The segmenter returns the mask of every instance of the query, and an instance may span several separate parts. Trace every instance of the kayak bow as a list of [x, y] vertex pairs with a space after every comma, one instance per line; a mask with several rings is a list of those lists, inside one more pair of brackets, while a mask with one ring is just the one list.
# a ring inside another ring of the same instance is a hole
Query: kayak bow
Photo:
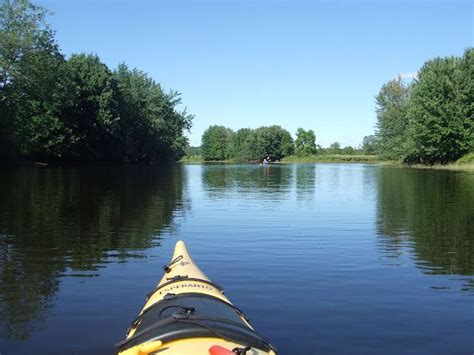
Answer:
[[183, 241], [177, 241], [171, 262], [164, 267], [165, 274], [157, 286], [148, 296], [144, 307], [127, 332], [126, 339], [118, 344], [118, 353], [125, 355], [159, 354], [170, 355], [176, 354], [215, 355], [251, 355], [276, 354], [275, 348], [254, 330], [245, 315], [224, 296], [222, 288], [210, 281], [193, 261]]

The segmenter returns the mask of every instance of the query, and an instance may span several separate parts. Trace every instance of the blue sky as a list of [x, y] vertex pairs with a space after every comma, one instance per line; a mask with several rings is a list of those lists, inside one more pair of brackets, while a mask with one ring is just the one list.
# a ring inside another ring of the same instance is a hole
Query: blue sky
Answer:
[[221, 124], [233, 129], [278, 124], [289, 130], [294, 135], [298, 127], [315, 130], [318, 144], [326, 146], [335, 141], [345, 145], [359, 145], [364, 135], [373, 134], [375, 122], [374, 97], [384, 83], [399, 74], [414, 74], [426, 60], [438, 56], [461, 55], [466, 47], [473, 46], [474, 30], [474, 8], [470, 1], [374, 1], [370, 2], [342, 1], [209, 1], [39, 0], [39, 4], [54, 12], [49, 18], [63, 52], [67, 55], [83, 52], [96, 54], [112, 69], [122, 62], [147, 72], [165, 88], [180, 91], [185, 106], [195, 117], [189, 138], [192, 145], [199, 145], [202, 133], [210, 124]]

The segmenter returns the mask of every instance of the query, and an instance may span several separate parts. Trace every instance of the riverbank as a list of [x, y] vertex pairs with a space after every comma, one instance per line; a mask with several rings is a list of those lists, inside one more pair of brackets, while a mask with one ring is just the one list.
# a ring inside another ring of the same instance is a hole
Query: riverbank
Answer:
[[[284, 157], [281, 161], [276, 162], [273, 164], [287, 164], [294, 163], [298, 164], [311, 163], [363, 163], [378, 164], [419, 169], [445, 170], [458, 171], [474, 172], [474, 154], [471, 153], [455, 162], [448, 164], [422, 165], [424, 164], [405, 164], [401, 162], [383, 160], [375, 155], [315, 155], [303, 157], [293, 156]], [[234, 160], [204, 161], [202, 156], [197, 155], [195, 156], [188, 156], [183, 158], [178, 162], [185, 164], [201, 164], [224, 163], [234, 164], [241, 162]]]
[[383, 162], [375, 155], [347, 155], [336, 154], [332, 155], [317, 155], [305, 156], [301, 157], [293, 155], [285, 157], [281, 160], [281, 163], [337, 163], [349, 163], [353, 162], [358, 163], [374, 163]]
[[474, 172], [474, 152], [465, 155], [459, 159], [455, 162], [444, 164], [425, 165], [421, 164], [410, 164], [412, 165], [401, 164], [401, 165], [418, 169], [446, 170], [457, 171]]
[[[300, 157], [292, 155], [283, 158], [282, 160], [272, 163], [276, 164], [297, 163], [379, 163], [384, 162], [374, 155], [316, 155]], [[231, 159], [227, 160], [211, 161], [204, 161], [202, 156], [197, 155], [195, 156], [187, 156], [181, 159], [180, 162], [186, 164], [218, 163], [239, 163], [239, 161]], [[251, 163], [257, 163], [255, 162], [248, 162]]]
[[474, 163], [462, 163], [454, 162], [456, 163], [446, 164], [445, 165], [439, 164], [433, 165], [411, 164], [413, 165], [400, 164], [401, 166], [413, 168], [418, 169], [444, 170], [459, 171], [470, 172], [474, 172]]
[[200, 164], [204, 163], [204, 161], [201, 155], [194, 155], [192, 156], [185, 156], [179, 160], [180, 163], [189, 164]]
[[13, 159], [1, 158], [0, 156], [0, 167], [45, 167], [49, 165], [48, 163], [44, 162], [37, 161], [24, 159]]
[[[289, 156], [284, 158], [280, 161], [274, 162], [271, 164], [297, 164], [320, 163], [360, 163], [375, 164], [418, 169], [446, 170], [457, 171], [474, 172], [474, 162], [470, 159], [462, 158], [456, 162], [448, 164], [422, 165], [424, 164], [405, 164], [401, 162], [382, 160], [374, 155], [316, 155], [305, 157]], [[5, 167], [19, 166], [40, 168], [45, 167], [72, 166], [82, 166], [86, 165], [101, 166], [105, 166], [127, 165], [122, 163], [118, 164], [111, 162], [97, 162], [93, 163], [65, 162], [60, 163], [58, 162], [47, 163], [28, 160], [16, 160], [14, 161], [0, 161], [0, 166]], [[243, 163], [254, 164], [259, 164], [255, 161], [249, 162], [245, 162], [234, 160], [204, 161], [201, 156], [189, 156], [177, 161], [182, 164], [195, 164], [199, 165], [204, 164], [239, 164]]]

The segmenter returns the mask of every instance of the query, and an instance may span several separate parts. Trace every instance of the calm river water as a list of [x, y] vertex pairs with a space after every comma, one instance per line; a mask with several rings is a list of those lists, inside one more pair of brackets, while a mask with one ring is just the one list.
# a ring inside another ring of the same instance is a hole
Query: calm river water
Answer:
[[474, 350], [474, 173], [408, 169], [358, 164], [300, 164], [263, 167], [255, 165], [179, 165], [169, 169], [135, 167], [27, 168], [0, 168], [0, 354], [113, 354], [115, 343], [123, 338], [125, 331], [143, 305], [146, 293], [152, 289], [162, 274], [162, 265], [169, 261], [174, 244], [179, 239], [185, 240], [194, 258], [211, 279], [225, 288], [227, 296], [249, 316], [257, 330], [272, 341], [282, 354], [471, 354]]

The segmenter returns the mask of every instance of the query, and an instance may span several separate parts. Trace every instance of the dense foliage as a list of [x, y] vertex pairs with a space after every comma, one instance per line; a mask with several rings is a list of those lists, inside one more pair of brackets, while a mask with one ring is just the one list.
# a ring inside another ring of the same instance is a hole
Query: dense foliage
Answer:
[[293, 154], [294, 150], [294, 143], [290, 133], [286, 130], [279, 126], [274, 125], [267, 127], [261, 127], [254, 130], [250, 136], [252, 139], [254, 153], [252, 157], [258, 159], [261, 157], [269, 156], [273, 160], [278, 160], [285, 156]]
[[316, 154], [316, 138], [313, 130], [306, 130], [299, 128], [296, 133], [295, 148], [295, 154], [298, 156], [307, 156], [311, 155]]
[[229, 152], [231, 157], [239, 161], [243, 161], [251, 159], [255, 159], [254, 147], [255, 137], [252, 130], [248, 128], [243, 128], [236, 131], [231, 137]]
[[204, 133], [202, 137], [202, 155], [205, 160], [223, 160], [228, 159], [243, 160], [260, 160], [267, 156], [274, 160], [278, 160], [285, 156], [292, 154], [294, 150], [294, 144], [290, 133], [284, 129], [277, 125], [266, 127], [262, 127], [255, 129], [243, 128], [234, 133], [231, 129], [221, 126], [214, 125], [208, 128]]
[[405, 144], [406, 137], [405, 135], [408, 125], [408, 117], [407, 113], [411, 87], [405, 84], [399, 76], [383, 85], [379, 93], [376, 97], [377, 109], [376, 108], [377, 120], [377, 125], [378, 155], [385, 159], [397, 160], [403, 157], [406, 149]]
[[187, 141], [183, 134], [191, 125], [192, 116], [175, 108], [181, 103], [179, 92], [164, 93], [160, 85], [144, 73], [122, 64], [112, 72], [96, 55], [72, 55], [67, 61], [60, 52], [52, 31], [45, 20], [46, 10], [25, 0], [4, 1], [0, 6], [0, 156], [12, 158], [26, 158], [46, 160], [139, 162], [151, 162], [177, 159], [184, 155]]
[[418, 78], [410, 85], [404, 84], [400, 78], [391, 81], [383, 86], [376, 98], [377, 110], [376, 152], [382, 157], [397, 160], [429, 164], [440, 163], [444, 164], [458, 159], [474, 149], [474, 49], [470, 48], [466, 50], [462, 58], [454, 57], [436, 58], [425, 63], [418, 74]]
[[375, 135], [370, 135], [368, 136], [364, 136], [363, 138], [362, 145], [361, 149], [363, 154], [371, 155], [375, 155], [376, 153], [376, 139]]
[[339, 142], [334, 142], [327, 148], [326, 152], [329, 154], [340, 154], [342, 153], [341, 148], [341, 146]]
[[364, 146], [356, 148], [349, 146], [341, 147], [340, 143], [334, 142], [327, 148], [323, 148], [316, 143], [316, 137], [313, 130], [306, 130], [298, 128], [295, 142], [288, 131], [277, 125], [262, 127], [256, 129], [244, 128], [240, 129], [235, 132], [229, 128], [214, 125], [209, 127], [202, 136], [202, 147], [189, 147], [186, 154], [190, 157], [201, 154], [203, 159], [207, 161], [227, 160], [242, 161], [260, 161], [265, 158], [269, 157], [273, 160], [280, 160], [285, 157], [292, 156], [292, 159], [302, 159], [313, 156], [357, 156], [366, 156], [374, 153], [374, 136], [364, 138]]
[[209, 127], [203, 134], [202, 139], [202, 153], [204, 160], [224, 160], [230, 157], [230, 145], [231, 137], [233, 133], [230, 129], [223, 126], [214, 125]]
[[[468, 114], [466, 106], [474, 104], [474, 97], [465, 97], [467, 86], [473, 86], [474, 77], [470, 76], [470, 82], [466, 83], [462, 81], [463, 76], [469, 74], [462, 71], [460, 58], [451, 57], [449, 58], [437, 58], [425, 64], [420, 71], [418, 80], [413, 87], [408, 114], [410, 124], [408, 134], [408, 145], [407, 160], [425, 163], [445, 163], [456, 160], [469, 151], [472, 146], [474, 117]], [[470, 66], [474, 65], [471, 59]], [[466, 51], [465, 57], [469, 56]]]
[[189, 157], [198, 157], [202, 156], [202, 149], [199, 145], [198, 147], [194, 146], [188, 146], [185, 151], [185, 155]]

